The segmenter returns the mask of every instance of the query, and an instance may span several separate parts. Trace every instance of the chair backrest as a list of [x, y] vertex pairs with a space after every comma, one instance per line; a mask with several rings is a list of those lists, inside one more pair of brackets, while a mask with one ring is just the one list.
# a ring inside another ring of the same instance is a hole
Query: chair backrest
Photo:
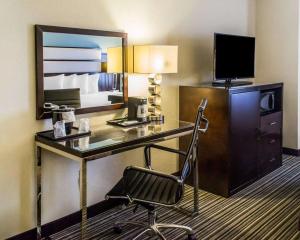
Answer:
[[[199, 132], [204, 133], [206, 132], [208, 128], [209, 122], [204, 116], [204, 110], [206, 109], [207, 103], [207, 99], [202, 99], [202, 100], [198, 108], [193, 132], [189, 147], [188, 148], [183, 167], [181, 173], [181, 179], [184, 183], [185, 180], [189, 175], [191, 171], [193, 165], [196, 160], [197, 151], [199, 135]], [[205, 124], [203, 128], [201, 128], [201, 123]]]

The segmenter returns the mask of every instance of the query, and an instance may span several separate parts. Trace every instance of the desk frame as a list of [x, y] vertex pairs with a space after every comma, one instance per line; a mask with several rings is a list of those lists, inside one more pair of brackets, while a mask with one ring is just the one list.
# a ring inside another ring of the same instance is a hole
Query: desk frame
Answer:
[[[37, 240], [42, 240], [41, 217], [41, 208], [42, 190], [41, 179], [42, 173], [41, 169], [42, 165], [42, 149], [52, 152], [80, 163], [80, 200], [81, 222], [81, 238], [82, 240], [86, 239], [87, 225], [87, 162], [99, 159], [116, 154], [130, 150], [146, 146], [146, 145], [160, 142], [172, 139], [191, 134], [193, 130], [189, 130], [178, 134], [175, 134], [160, 138], [152, 141], [148, 141], [143, 143], [121, 148], [115, 150], [93, 155], [91, 156], [82, 158], [58, 149], [43, 143], [36, 141], [36, 164], [37, 172], [36, 176], [37, 192], [36, 191], [37, 197], [36, 207], [37, 211]], [[192, 216], [198, 215], [199, 211], [198, 182], [198, 167], [197, 152], [195, 148], [193, 156], [195, 160], [193, 168], [194, 196], [194, 208], [192, 212], [179, 208], [175, 208]]]

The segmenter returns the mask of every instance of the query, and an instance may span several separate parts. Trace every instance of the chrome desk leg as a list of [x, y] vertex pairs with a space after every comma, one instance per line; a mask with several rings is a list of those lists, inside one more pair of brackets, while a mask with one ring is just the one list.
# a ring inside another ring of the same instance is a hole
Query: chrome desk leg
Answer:
[[87, 177], [86, 160], [84, 159], [82, 159], [80, 163], [80, 199], [81, 217], [81, 240], [85, 240], [86, 239], [87, 223]]
[[42, 239], [41, 224], [41, 199], [42, 195], [41, 182], [41, 167], [42, 163], [41, 154], [42, 150], [41, 147], [37, 146], [36, 147], [36, 182], [37, 186], [36, 193], [36, 203], [37, 217], [36, 215], [37, 223], [37, 240], [41, 240]]
[[198, 167], [198, 158], [197, 156], [198, 150], [197, 146], [194, 146], [193, 151], [194, 164], [193, 169], [193, 174], [194, 192], [194, 208], [193, 215], [198, 215], [199, 211], [199, 184]]

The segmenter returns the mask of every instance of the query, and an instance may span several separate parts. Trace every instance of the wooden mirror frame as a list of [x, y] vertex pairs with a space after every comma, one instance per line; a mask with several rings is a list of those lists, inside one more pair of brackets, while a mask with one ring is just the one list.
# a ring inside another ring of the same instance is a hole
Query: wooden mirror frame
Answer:
[[83, 114], [103, 111], [114, 110], [124, 108], [127, 106], [128, 98], [128, 75], [125, 70], [127, 65], [127, 53], [126, 49], [127, 45], [127, 33], [121, 32], [106, 31], [98, 30], [84, 29], [63, 27], [40, 25], [35, 25], [35, 35], [36, 57], [36, 120], [51, 118], [51, 113], [45, 113], [43, 105], [44, 105], [44, 75], [43, 52], [43, 33], [46, 32], [67, 33], [72, 34], [78, 34], [98, 36], [114, 37], [118, 37], [122, 38], [123, 58], [123, 82], [123, 92], [124, 102], [110, 105], [93, 107], [84, 108], [76, 109], [74, 114]]

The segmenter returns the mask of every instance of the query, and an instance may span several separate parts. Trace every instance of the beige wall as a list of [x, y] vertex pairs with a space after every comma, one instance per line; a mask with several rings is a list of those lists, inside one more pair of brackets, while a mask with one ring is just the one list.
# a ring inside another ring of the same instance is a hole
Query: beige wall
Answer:
[[298, 55], [299, 37], [299, 0], [258, 0], [256, 6], [256, 27], [257, 49], [257, 67], [256, 71], [257, 73], [256, 82], [284, 82], [284, 106], [283, 104], [284, 113], [283, 146], [295, 149], [300, 149], [299, 132], [299, 101], [298, 97], [299, 89], [298, 75], [299, 67]]
[[[0, 190], [1, 194], [0, 217], [0, 240], [35, 227], [35, 194], [34, 145], [34, 132], [49, 128], [49, 121], [35, 121], [35, 85], [34, 24], [40, 24], [110, 30], [118, 30], [129, 32], [129, 43], [166, 43], [179, 45], [179, 75], [165, 76], [163, 87], [164, 107], [166, 116], [170, 118], [178, 118], [178, 85], [211, 80], [212, 76], [212, 56], [213, 32], [221, 32], [241, 34], [254, 33], [254, 0], [166, 0], [162, 1], [154, 0], [87, 0], [0, 0], [0, 27], [1, 31], [0, 44], [1, 61], [0, 100], [2, 105], [0, 109]], [[45, 159], [43, 163], [43, 223], [50, 221], [78, 210], [79, 201], [78, 196], [78, 164], [49, 153], [44, 153]], [[109, 188], [119, 179], [124, 168], [128, 164], [141, 164], [142, 155], [140, 149], [90, 163], [88, 167], [88, 203], [92, 204], [101, 201]], [[129, 89], [131, 95], [141, 95], [146, 94], [146, 82], [144, 77], [131, 77]], [[176, 161], [166, 163], [162, 162], [166, 155], [160, 155], [155, 163], [158, 168], [173, 173], [177, 168]], [[114, 112], [94, 114], [93, 125], [97, 125], [115, 116]], [[174, 141], [167, 144], [176, 146], [178, 142]]]

